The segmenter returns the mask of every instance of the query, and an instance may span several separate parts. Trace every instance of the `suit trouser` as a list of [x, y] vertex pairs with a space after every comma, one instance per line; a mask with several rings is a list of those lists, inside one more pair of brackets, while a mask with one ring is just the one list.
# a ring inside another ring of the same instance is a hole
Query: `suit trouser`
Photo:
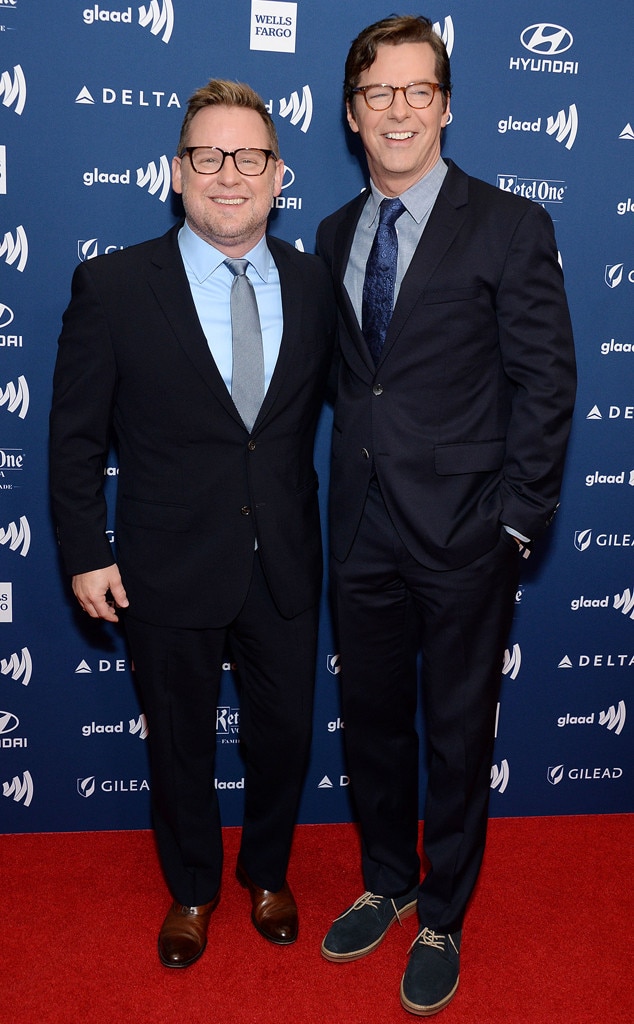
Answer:
[[341, 663], [342, 704], [349, 773], [361, 829], [364, 883], [368, 891], [387, 896], [400, 896], [419, 884], [418, 821], [419, 750], [415, 720], [419, 688], [417, 658], [422, 649], [422, 695], [428, 759], [428, 774], [423, 845], [428, 867], [418, 898], [420, 924], [444, 933], [459, 930], [480, 869], [485, 844], [496, 712], [502, 672], [504, 650], [512, 618], [519, 571], [517, 543], [504, 530], [495, 549], [463, 568], [441, 572], [426, 569], [407, 552], [392, 523], [376, 482], [371, 483], [364, 514], [350, 554], [344, 563], [331, 560]]
[[270, 594], [256, 554], [251, 584], [243, 606], [234, 621], [224, 628], [189, 629], [154, 626], [126, 614], [126, 629], [143, 706], [148, 722], [153, 821], [163, 872], [174, 899], [188, 906], [210, 902], [219, 890], [223, 860], [220, 816], [214, 776], [217, 708], [223, 661], [229, 651], [236, 664], [240, 709], [240, 743], [244, 761], [245, 799], [240, 858], [255, 885], [277, 892], [284, 883], [297, 811], [310, 748], [318, 612], [316, 607], [288, 620], [281, 617]]

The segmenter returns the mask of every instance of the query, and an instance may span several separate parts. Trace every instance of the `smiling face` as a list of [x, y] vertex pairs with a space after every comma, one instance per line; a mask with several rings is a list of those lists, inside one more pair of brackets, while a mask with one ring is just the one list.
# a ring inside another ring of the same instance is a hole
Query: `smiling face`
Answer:
[[[430, 106], [424, 109], [415, 109], [409, 106], [402, 92], [397, 92], [391, 107], [384, 111], [374, 111], [369, 108], [361, 94], [356, 94], [347, 108], [348, 123], [353, 131], [359, 133], [364, 147], [372, 180], [383, 194], [390, 197], [400, 195], [430, 171], [440, 157], [440, 143], [441, 131], [449, 119], [449, 99], [445, 100], [441, 92], [437, 91]], [[357, 84], [361, 86], [373, 84], [405, 85], [418, 81], [436, 82], [435, 55], [429, 43], [405, 43], [397, 45], [379, 44], [375, 62], [362, 73]]]
[[[189, 155], [172, 160], [172, 186], [182, 197], [187, 223], [196, 234], [228, 256], [239, 258], [255, 246], [265, 233], [268, 218], [274, 198], [280, 194], [284, 169], [283, 161], [269, 158], [264, 174], [257, 176], [246, 176], [239, 173], [231, 157], [226, 158], [220, 171], [212, 176], [194, 172]], [[271, 143], [266, 126], [258, 112], [249, 108], [212, 105], [199, 110], [191, 121], [185, 142], [186, 146], [202, 146], [217, 147], [228, 152], [247, 147], [270, 149]]]

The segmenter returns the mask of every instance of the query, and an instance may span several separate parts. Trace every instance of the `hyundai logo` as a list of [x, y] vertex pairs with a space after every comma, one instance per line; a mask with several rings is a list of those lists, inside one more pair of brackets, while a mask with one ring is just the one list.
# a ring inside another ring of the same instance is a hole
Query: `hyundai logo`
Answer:
[[559, 25], [544, 23], [532, 25], [524, 29], [520, 36], [521, 44], [531, 52], [542, 55], [553, 56], [566, 52], [573, 45], [573, 36], [569, 30]]

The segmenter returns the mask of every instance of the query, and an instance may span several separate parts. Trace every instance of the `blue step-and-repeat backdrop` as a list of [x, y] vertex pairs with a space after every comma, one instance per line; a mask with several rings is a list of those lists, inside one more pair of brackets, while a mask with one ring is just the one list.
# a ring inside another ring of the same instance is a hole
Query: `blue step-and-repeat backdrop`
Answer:
[[[163, 233], [180, 213], [170, 193], [169, 170], [188, 96], [211, 76], [248, 81], [265, 98], [277, 124], [286, 171], [270, 230], [311, 252], [318, 221], [364, 187], [365, 166], [345, 124], [341, 95], [344, 58], [359, 29], [392, 12], [383, 1], [165, 0], [44, 3], [0, 1], [0, 832], [146, 828], [150, 823], [145, 721], [135, 694], [133, 676], [121, 632], [81, 615], [61, 574], [47, 498], [47, 421], [57, 337], [75, 263]], [[634, 811], [631, 697], [634, 673], [634, 150], [633, 21], [629, 3], [608, 0], [598, 9], [587, 0], [433, 1], [426, 10], [451, 52], [455, 87], [443, 151], [471, 173], [546, 206], [555, 223], [576, 335], [580, 388], [561, 507], [549, 535], [526, 564], [505, 662], [491, 785], [494, 817]], [[302, 823], [351, 819], [338, 688], [339, 661], [324, 595], [312, 753], [300, 816]], [[225, 825], [241, 822], [243, 772], [238, 750], [239, 710], [229, 661], [217, 718], [217, 778]], [[326, 509], [331, 410], [324, 409], [315, 453]], [[110, 496], [117, 486], [114, 456], [104, 471]]]

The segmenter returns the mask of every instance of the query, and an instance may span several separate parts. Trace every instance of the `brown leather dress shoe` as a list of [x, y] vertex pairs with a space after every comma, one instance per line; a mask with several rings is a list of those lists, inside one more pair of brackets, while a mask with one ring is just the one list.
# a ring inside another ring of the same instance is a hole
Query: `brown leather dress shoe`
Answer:
[[194, 963], [203, 954], [207, 941], [207, 930], [211, 914], [218, 904], [218, 894], [211, 902], [198, 906], [186, 906], [174, 901], [165, 919], [160, 932], [158, 942], [159, 959], [164, 966], [174, 968], [185, 968]]
[[297, 907], [291, 891], [286, 881], [281, 889], [275, 892], [260, 888], [253, 883], [238, 860], [236, 876], [241, 885], [249, 890], [252, 903], [252, 922], [259, 933], [273, 943], [282, 945], [291, 944], [296, 940], [298, 932], [298, 920]]

